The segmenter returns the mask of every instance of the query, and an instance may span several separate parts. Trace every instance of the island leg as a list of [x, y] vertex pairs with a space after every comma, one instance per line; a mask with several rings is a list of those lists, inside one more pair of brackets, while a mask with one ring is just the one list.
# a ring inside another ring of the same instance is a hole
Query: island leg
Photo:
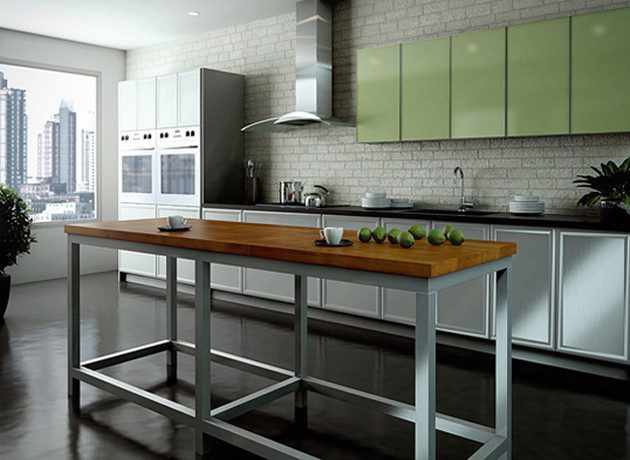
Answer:
[[435, 380], [436, 350], [435, 320], [437, 301], [437, 292], [424, 293], [416, 292], [415, 357], [415, 460], [431, 460], [435, 458], [436, 448], [436, 384]]
[[[307, 276], [295, 275], [294, 280], [295, 309], [294, 318], [295, 351], [294, 355], [295, 363], [295, 376], [299, 378], [305, 378], [307, 375]], [[307, 390], [301, 387], [295, 394], [295, 422], [302, 426], [307, 426]]]
[[[177, 340], [177, 258], [168, 256], [166, 259], [166, 335], [167, 339], [173, 341]], [[166, 370], [167, 372], [167, 384], [172, 385], [177, 381], [177, 352], [171, 343], [171, 347], [167, 352]]]
[[211, 415], [211, 376], [210, 372], [211, 364], [211, 342], [210, 338], [211, 334], [210, 320], [211, 310], [210, 269], [210, 263], [203, 261], [195, 261], [195, 272], [195, 409], [197, 425], [196, 430], [196, 454], [203, 456], [209, 454], [210, 437], [203, 432], [203, 421], [209, 419]]
[[71, 399], [71, 408], [75, 413], [79, 413], [80, 409], [80, 381], [72, 377], [73, 368], [80, 368], [80, 245], [75, 243], [68, 242], [68, 255], [67, 262], [68, 278], [67, 282], [68, 292], [68, 333], [68, 394]]
[[511, 406], [512, 398], [511, 338], [511, 305], [512, 269], [509, 267], [497, 273], [496, 296], [496, 313], [495, 317], [496, 325], [495, 386], [495, 414], [496, 434], [507, 438], [507, 452], [499, 458], [506, 459], [511, 459], [512, 429], [512, 410]]

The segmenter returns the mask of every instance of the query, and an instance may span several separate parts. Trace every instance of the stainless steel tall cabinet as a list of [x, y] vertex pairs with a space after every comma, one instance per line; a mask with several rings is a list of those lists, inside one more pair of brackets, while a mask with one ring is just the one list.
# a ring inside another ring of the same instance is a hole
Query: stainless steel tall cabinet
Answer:
[[[203, 68], [196, 68], [167, 75], [120, 82], [118, 97], [119, 119], [119, 219], [131, 219], [161, 217], [177, 214], [190, 218], [200, 218], [202, 204], [211, 202], [228, 203], [241, 203], [244, 197], [243, 174], [244, 140], [240, 130], [244, 123], [244, 76], [236, 74]], [[165, 277], [164, 261], [158, 257], [119, 251], [119, 269], [121, 273], [161, 278]], [[182, 260], [179, 264], [179, 281], [194, 283], [194, 272], [191, 262]]]

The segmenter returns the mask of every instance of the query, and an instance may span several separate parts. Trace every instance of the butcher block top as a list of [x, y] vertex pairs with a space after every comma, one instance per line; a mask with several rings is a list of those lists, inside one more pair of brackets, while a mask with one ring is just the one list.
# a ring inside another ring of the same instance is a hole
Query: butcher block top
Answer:
[[260, 224], [188, 219], [191, 230], [183, 232], [158, 232], [157, 227], [164, 224], [164, 219], [142, 219], [65, 225], [65, 232], [69, 234], [214, 252], [368, 271], [425, 278], [432, 278], [516, 254], [516, 243], [467, 240], [460, 246], [454, 246], [447, 242], [440, 246], [431, 246], [424, 237], [408, 250], [387, 242], [380, 244], [375, 242], [361, 243], [354, 232], [346, 231], [343, 236], [355, 244], [345, 247], [318, 247], [313, 242], [319, 238], [318, 229]]

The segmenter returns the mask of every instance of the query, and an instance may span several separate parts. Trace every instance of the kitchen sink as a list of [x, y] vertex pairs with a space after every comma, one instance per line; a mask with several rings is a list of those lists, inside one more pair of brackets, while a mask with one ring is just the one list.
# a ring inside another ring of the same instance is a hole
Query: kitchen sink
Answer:
[[429, 214], [457, 216], [464, 216], [468, 215], [473, 216], [483, 216], [487, 215], [496, 214], [496, 211], [468, 210], [464, 212], [459, 212], [458, 210], [448, 209], [426, 209], [413, 208], [403, 211], [405, 212], [424, 213]]

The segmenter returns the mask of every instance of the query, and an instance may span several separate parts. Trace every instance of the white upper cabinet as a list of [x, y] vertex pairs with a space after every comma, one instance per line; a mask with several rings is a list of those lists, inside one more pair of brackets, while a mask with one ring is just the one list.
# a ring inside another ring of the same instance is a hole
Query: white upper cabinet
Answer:
[[186, 72], [177, 73], [177, 108], [178, 126], [198, 125], [200, 122], [200, 69], [196, 69]]
[[175, 127], [177, 124], [177, 74], [171, 74], [157, 77], [157, 128], [164, 128]]
[[124, 81], [118, 83], [118, 115], [119, 131], [130, 131], [136, 129], [136, 81], [134, 80]]
[[140, 79], [136, 81], [136, 129], [140, 130], [149, 129], [154, 129], [156, 126], [156, 80], [154, 76], [150, 78]]

